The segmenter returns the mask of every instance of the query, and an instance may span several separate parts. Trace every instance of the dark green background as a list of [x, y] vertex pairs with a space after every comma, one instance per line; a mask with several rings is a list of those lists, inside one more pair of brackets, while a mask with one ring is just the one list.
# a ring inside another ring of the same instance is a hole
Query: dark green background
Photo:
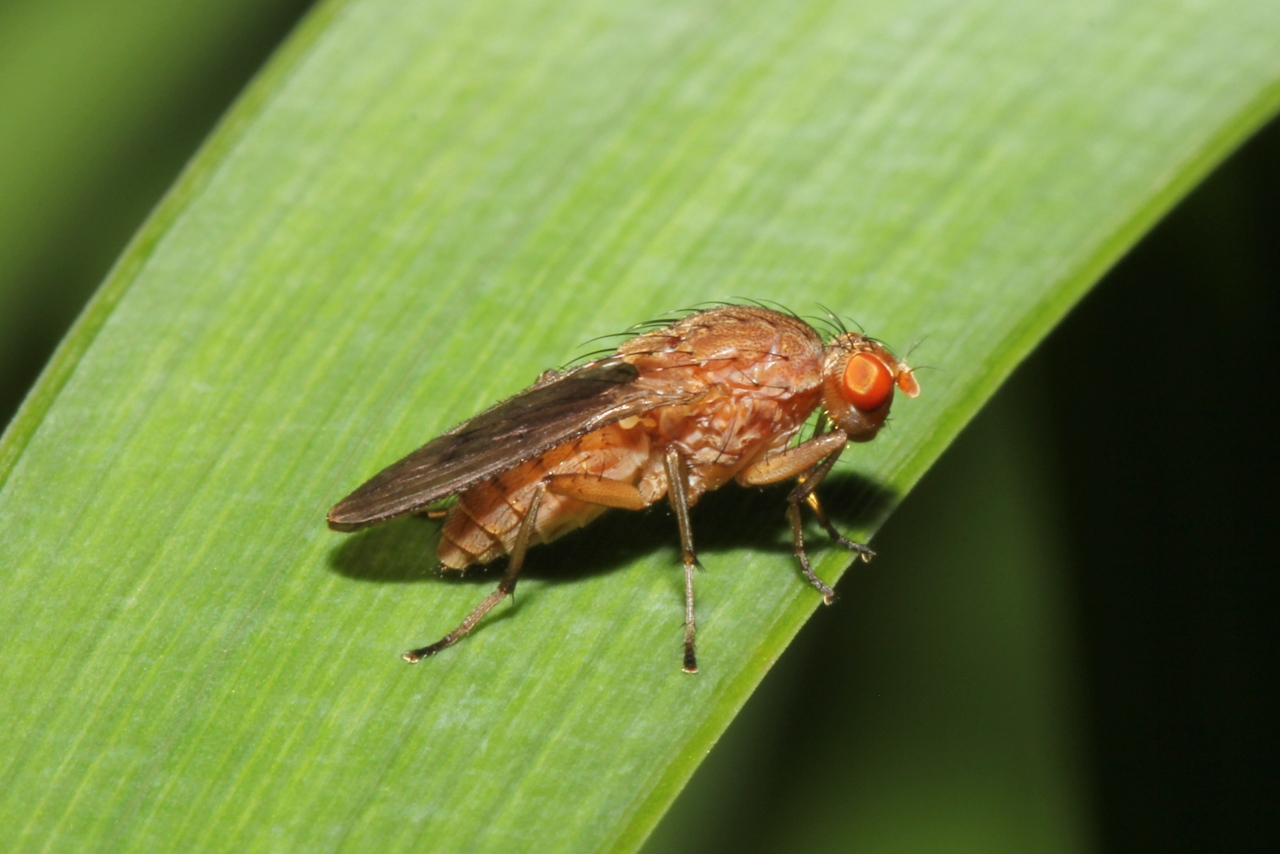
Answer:
[[[736, 722], [653, 840], [652, 848], [765, 849], [798, 837], [795, 827], [817, 822], [826, 838], [838, 838], [842, 820], [856, 839], [868, 819], [841, 799], [860, 797], [839, 784], [850, 764], [886, 763], [883, 797], [921, 785], [911, 772], [912, 757], [944, 755], [959, 779], [992, 767], [1017, 768], [1017, 757], [972, 756], [967, 745], [996, 742], [1006, 722], [996, 692], [947, 680], [947, 613], [990, 604], [965, 599], [964, 573], [1000, 573], [1000, 561], [1036, 559], [1027, 542], [1059, 544], [1047, 589], [1073, 646], [1056, 652], [1077, 677], [1062, 685], [1022, 686], [1075, 722], [1080, 736], [1071, 747], [1098, 843], [1107, 850], [1261, 850], [1276, 842], [1274, 643], [1278, 460], [1272, 411], [1277, 392], [1277, 283], [1280, 279], [1280, 126], [1272, 124], [1237, 154], [1136, 248], [1067, 319], [933, 470], [876, 540], [884, 559], [844, 581], [839, 606], [821, 611]], [[4, 83], [30, 89], [21, 114], [4, 116], [2, 134], [56, 132], [65, 101], [91, 92], [104, 74], [117, 76], [118, 125], [86, 135], [71, 123], [38, 218], [21, 252], [1, 258], [0, 417], [6, 424], [66, 328], [150, 208], [230, 101], [309, 4], [300, 0], [271, 0], [219, 19], [192, 49], [148, 67], [120, 54], [67, 50], [56, 77]], [[937, 628], [910, 650], [877, 644], [876, 600], [912, 596]], [[866, 735], [903, 713], [931, 717], [928, 743], [868, 745]], [[127, 14], [137, 3], [64, 3], [69, 13], [90, 5]], [[31, 2], [0, 7], [0, 26], [15, 22]], [[854, 661], [829, 655], [852, 645], [872, 653]], [[0, 170], [0, 194], [18, 176]]]

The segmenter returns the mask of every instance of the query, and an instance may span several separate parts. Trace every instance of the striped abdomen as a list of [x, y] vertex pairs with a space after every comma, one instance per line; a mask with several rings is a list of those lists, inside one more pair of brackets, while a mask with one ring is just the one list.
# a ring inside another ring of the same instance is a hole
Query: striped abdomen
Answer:
[[[538, 483], [549, 474], [587, 474], [638, 485], [650, 466], [650, 444], [647, 432], [633, 420], [629, 430], [617, 423], [588, 434], [464, 492], [446, 517], [437, 556], [445, 568], [460, 569], [475, 563], [487, 563], [509, 553]], [[546, 543], [597, 518], [608, 508], [549, 493], [542, 500], [532, 540]], [[660, 498], [663, 492], [650, 496], [650, 501]], [[661, 470], [660, 456], [655, 462]]]

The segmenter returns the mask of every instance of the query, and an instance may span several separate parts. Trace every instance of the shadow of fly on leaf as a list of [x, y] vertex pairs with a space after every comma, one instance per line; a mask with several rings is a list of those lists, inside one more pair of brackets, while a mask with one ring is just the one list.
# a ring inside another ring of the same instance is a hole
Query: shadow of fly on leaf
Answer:
[[[465, 587], [492, 585], [505, 566], [504, 560], [455, 571], [423, 556], [436, 554], [441, 539], [440, 525], [423, 514], [414, 514], [359, 531], [332, 550], [328, 561], [331, 571], [348, 579], [379, 584], [442, 584]], [[644, 557], [679, 546], [669, 506], [661, 502], [639, 513], [605, 514], [596, 522], [539, 549], [522, 568], [521, 576], [559, 585], [615, 572]], [[690, 514], [698, 533], [698, 551], [705, 567], [716, 568], [721, 564], [714, 556], [740, 549], [769, 554], [794, 554], [793, 536], [783, 509], [791, 487], [781, 483], [750, 489], [724, 489], [704, 498]], [[867, 529], [879, 526], [900, 498], [895, 491], [878, 482], [838, 466], [823, 480], [823, 508], [839, 529]], [[820, 550], [830, 543], [824, 536], [815, 543]], [[806, 530], [818, 531], [817, 523], [809, 523]]]
[[[870, 442], [884, 425], [896, 390], [914, 398], [920, 391], [912, 370], [881, 343], [859, 332], [842, 332], [827, 341], [800, 317], [760, 306], [726, 305], [694, 313], [623, 342], [614, 354], [563, 372], [546, 371], [533, 386], [477, 415], [380, 472], [331, 509], [327, 521], [334, 531], [354, 531], [410, 513], [443, 519], [437, 554], [442, 567], [452, 571], [509, 557], [499, 584], [455, 629], [433, 644], [403, 653], [410, 663], [438, 653], [465, 637], [494, 606], [513, 593], [529, 546], [551, 541], [590, 522], [610, 508], [642, 510], [665, 498], [675, 516], [685, 580], [684, 671], [697, 673], [694, 571], [698, 564], [688, 512], [703, 495], [733, 480], [744, 486], [761, 486], [793, 479], [798, 483], [785, 498], [793, 548], [803, 575], [829, 605], [834, 591], [813, 572], [805, 547], [802, 509], [806, 506], [830, 538], [866, 561], [874, 554], [869, 548], [842, 535], [829, 520], [816, 491], [849, 442]], [[812, 438], [796, 443], [802, 427], [816, 409], [820, 415]], [[447, 509], [432, 506], [457, 497]]]

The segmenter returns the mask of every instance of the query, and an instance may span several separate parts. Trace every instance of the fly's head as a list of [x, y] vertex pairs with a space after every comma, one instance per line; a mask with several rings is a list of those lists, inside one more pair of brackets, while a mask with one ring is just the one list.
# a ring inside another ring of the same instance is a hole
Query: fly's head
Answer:
[[919, 386], [910, 367], [898, 359], [880, 342], [858, 333], [847, 333], [832, 340], [826, 347], [823, 370], [823, 405], [832, 422], [847, 434], [850, 441], [863, 442], [873, 439], [887, 418], [896, 389], [911, 398], [918, 396]]

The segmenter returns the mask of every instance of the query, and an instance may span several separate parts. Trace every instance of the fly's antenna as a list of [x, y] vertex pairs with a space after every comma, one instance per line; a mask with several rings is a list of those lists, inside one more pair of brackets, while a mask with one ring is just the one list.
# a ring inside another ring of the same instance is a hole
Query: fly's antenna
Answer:
[[[926, 335], [912, 344], [904, 356], [900, 360], [901, 363], [907, 363], [917, 348], [930, 336]], [[912, 365], [909, 370], [913, 373], [923, 370], [925, 371], [934, 370], [942, 372], [946, 372], [945, 368], [938, 366], [926, 364], [920, 365]]]
[[928, 333], [926, 335], [915, 341], [910, 347], [907, 352], [903, 355], [902, 360], [905, 361], [910, 358], [917, 348], [929, 338]]

